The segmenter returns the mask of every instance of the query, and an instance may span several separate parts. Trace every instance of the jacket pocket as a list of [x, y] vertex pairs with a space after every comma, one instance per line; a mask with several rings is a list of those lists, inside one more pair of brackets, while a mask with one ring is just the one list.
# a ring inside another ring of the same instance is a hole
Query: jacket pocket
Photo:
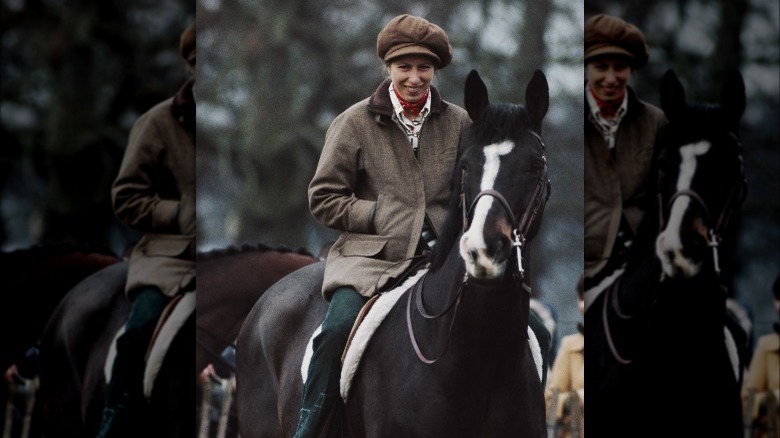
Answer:
[[156, 256], [177, 257], [183, 255], [187, 252], [190, 245], [192, 243], [190, 238], [186, 236], [178, 236], [158, 234], [154, 235], [147, 235], [148, 238], [144, 244], [142, 251], [144, 255], [151, 256]]
[[382, 236], [365, 234], [351, 233], [344, 233], [340, 238], [341, 242], [336, 243], [339, 253], [343, 256], [351, 256], [374, 257], [378, 256], [387, 244], [387, 239]]

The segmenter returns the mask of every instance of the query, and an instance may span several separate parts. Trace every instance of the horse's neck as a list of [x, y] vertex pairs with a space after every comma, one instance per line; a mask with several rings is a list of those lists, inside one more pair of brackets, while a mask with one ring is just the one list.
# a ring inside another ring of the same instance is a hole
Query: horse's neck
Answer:
[[[523, 290], [519, 282], [513, 278], [511, 271], [512, 266], [508, 266], [504, 279], [494, 282], [482, 283], [469, 279], [464, 285], [465, 265], [455, 244], [441, 269], [430, 273], [426, 276], [422, 292], [425, 298], [424, 303], [430, 312], [438, 312], [451, 303], [457, 293], [463, 288], [455, 324], [465, 325], [470, 333], [483, 332], [488, 336], [499, 335], [504, 336], [507, 331], [526, 336], [530, 306], [530, 294]], [[449, 323], [449, 317], [444, 319]]]
[[632, 315], [645, 311], [652, 305], [657, 291], [661, 274], [661, 264], [654, 252], [646, 251], [643, 255], [642, 259], [628, 265], [624, 273], [619, 280], [619, 288], [618, 292], [619, 300], [619, 304], [623, 312]]
[[722, 330], [723, 318], [725, 314], [726, 294], [719, 281], [717, 274], [711, 269], [705, 268], [697, 276], [686, 279], [666, 279], [660, 283], [655, 302], [656, 311], [664, 317], [683, 323], [690, 323], [706, 330]]
[[655, 298], [655, 294], [661, 274], [661, 264], [655, 252], [655, 244], [657, 237], [660, 232], [657, 207], [654, 202], [647, 210], [640, 224], [626, 259], [625, 271], [620, 279], [619, 292], [620, 305], [623, 311], [629, 314], [634, 314], [646, 310], [651, 304]]

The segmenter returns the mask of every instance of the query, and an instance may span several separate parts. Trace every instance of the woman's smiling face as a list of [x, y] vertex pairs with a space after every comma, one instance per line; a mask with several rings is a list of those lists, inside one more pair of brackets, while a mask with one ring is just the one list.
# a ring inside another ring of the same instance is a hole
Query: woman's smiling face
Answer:
[[391, 60], [387, 68], [395, 89], [403, 99], [409, 102], [415, 102], [421, 99], [430, 85], [434, 75], [435, 69], [433, 60], [424, 56], [410, 55]]
[[586, 63], [586, 78], [590, 82], [593, 92], [598, 99], [611, 103], [623, 98], [631, 72], [631, 67], [627, 61], [620, 57], [601, 57]]

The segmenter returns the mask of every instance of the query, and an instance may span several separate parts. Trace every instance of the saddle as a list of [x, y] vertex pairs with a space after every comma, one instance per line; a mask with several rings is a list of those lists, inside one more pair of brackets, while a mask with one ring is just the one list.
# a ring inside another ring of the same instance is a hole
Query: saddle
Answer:
[[[342, 354], [341, 391], [342, 399], [346, 402], [352, 379], [358, 367], [361, 357], [373, 334], [404, 292], [411, 288], [429, 269], [421, 269], [412, 276], [406, 278], [400, 286], [372, 297], [361, 310], [352, 328], [345, 348]], [[307, 380], [308, 369], [313, 351], [313, 340], [320, 332], [319, 326], [310, 339], [301, 366], [301, 373], [303, 381]]]
[[[342, 399], [346, 404], [351, 386], [352, 380], [359, 366], [363, 354], [374, 333], [404, 293], [411, 289], [429, 270], [424, 268], [407, 277], [400, 286], [373, 296], [362, 308], [352, 328], [346, 345], [341, 357], [342, 365], [340, 380], [340, 392]], [[539, 338], [536, 332], [547, 330], [542, 321], [538, 319], [538, 324], [528, 325], [528, 341], [540, 381], [546, 386], [547, 355], [543, 353]], [[313, 340], [320, 332], [321, 327], [318, 327], [309, 339], [301, 366], [301, 372], [303, 383], [307, 380], [308, 369], [313, 352]], [[549, 345], [549, 336], [545, 343]]]
[[[194, 289], [183, 294], [178, 295], [171, 300], [162, 313], [158, 321], [153, 335], [146, 352], [143, 386], [144, 396], [148, 399], [151, 395], [156, 377], [161, 367], [166, 354], [174, 338], [189, 317], [195, 310], [196, 298]], [[115, 333], [105, 364], [104, 372], [106, 381], [110, 381], [112, 368], [116, 354], [116, 342], [124, 331], [124, 326]]]

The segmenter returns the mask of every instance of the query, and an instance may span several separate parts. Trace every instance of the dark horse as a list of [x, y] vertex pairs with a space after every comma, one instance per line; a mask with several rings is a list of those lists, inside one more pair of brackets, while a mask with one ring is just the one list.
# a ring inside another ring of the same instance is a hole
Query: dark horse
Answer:
[[[229, 379], [235, 372], [235, 363], [225, 358], [227, 350], [233, 347], [244, 319], [258, 298], [272, 285], [286, 275], [320, 259], [302, 249], [295, 250], [282, 246], [273, 248], [263, 244], [250, 245], [246, 244], [199, 253], [197, 257], [198, 284], [195, 370], [200, 374], [209, 363], [213, 365], [218, 376]], [[233, 417], [229, 423], [229, 433], [234, 425], [235, 413], [232, 405], [227, 407], [220, 405], [214, 406], [208, 390], [204, 398], [203, 383], [199, 381], [196, 392], [196, 402], [199, 410], [203, 409], [202, 403], [206, 401], [205, 409], [218, 412], [231, 407], [229, 414]], [[198, 431], [203, 430], [202, 414], [196, 416]], [[206, 382], [210, 388], [220, 382]], [[215, 397], [215, 401], [222, 402], [221, 397]]]
[[659, 157], [657, 161], [658, 200], [656, 208], [647, 213], [626, 264], [601, 280], [586, 282], [586, 301], [592, 302], [585, 313], [588, 408], [586, 425], [588, 436], [708, 436], [741, 437], [740, 383], [743, 369], [745, 334], [726, 314], [726, 292], [721, 279], [725, 248], [733, 245], [738, 215], [746, 190], [740, 143], [737, 136], [739, 122], [745, 106], [745, 90], [741, 75], [735, 73], [724, 83], [720, 104], [687, 103], [682, 85], [671, 70], [661, 80], [661, 105], [670, 123], [660, 134]]
[[[16, 375], [11, 386], [4, 383], [0, 389], [0, 398], [4, 401], [12, 401], [8, 391], [16, 392], [16, 386], [25, 382], [19, 379], [31, 380], [37, 377], [38, 369], [36, 346], [49, 316], [62, 298], [74, 285], [89, 275], [121, 260], [107, 248], [61, 242], [46, 242], [25, 248], [0, 253], [0, 276], [3, 304], [0, 309], [0, 371], [4, 372], [12, 366], [13, 370], [8, 375]], [[12, 436], [22, 432], [22, 418], [29, 413], [24, 413], [19, 402], [20, 408], [9, 411], [13, 424], [5, 424], [6, 414], [0, 420], [0, 429], [11, 426]], [[30, 424], [29, 436], [39, 436], [39, 424]], [[34, 386], [28, 397], [34, 395]]]
[[[465, 106], [474, 123], [462, 133], [459, 162], [454, 171], [450, 212], [425, 275], [398, 299], [402, 303], [391, 308], [368, 344], [352, 382], [342, 424], [344, 432], [355, 437], [400, 436], [525, 436], [542, 437], [546, 436], [544, 390], [550, 337], [541, 324], [529, 330], [529, 302], [531, 294], [523, 271], [528, 268], [528, 244], [538, 230], [550, 189], [543, 144], [539, 135], [550, 97], [545, 75], [537, 70], [526, 88], [526, 105], [490, 104], [486, 87], [474, 70], [465, 81]], [[284, 278], [261, 297], [245, 320], [237, 342], [237, 399], [241, 437], [291, 436], [298, 422], [302, 384], [301, 365], [309, 338], [324, 318], [327, 306], [320, 293], [324, 263], [312, 264]]]
[[22, 359], [26, 350], [36, 344], [49, 316], [64, 295], [76, 284], [84, 278], [98, 270], [120, 261], [118, 257], [107, 249], [61, 242], [49, 242], [7, 252], [0, 252], [0, 278], [2, 282], [3, 304], [0, 308], [0, 333], [4, 334], [0, 339], [0, 370], [5, 371], [8, 366]]
[[[126, 321], [130, 308], [124, 289], [127, 276], [128, 261], [123, 261], [96, 272], [77, 284], [63, 299], [54, 311], [40, 341], [40, 398], [44, 436], [93, 437], [97, 434], [102, 414], [106, 381], [104, 371], [107, 356], [114, 336]], [[139, 428], [138, 436], [157, 437], [195, 437], [194, 406], [195, 393], [194, 377], [191, 373], [194, 354], [195, 315], [193, 311], [172, 342], [159, 371], [142, 420], [134, 423]]]
[[244, 319], [258, 298], [272, 285], [286, 275], [302, 267], [318, 261], [318, 258], [301, 249], [295, 250], [285, 247], [272, 248], [262, 244], [225, 248], [199, 253], [197, 257], [197, 265], [198, 275], [196, 357], [195, 367], [198, 374], [210, 361], [219, 367], [223, 350], [235, 342]]

